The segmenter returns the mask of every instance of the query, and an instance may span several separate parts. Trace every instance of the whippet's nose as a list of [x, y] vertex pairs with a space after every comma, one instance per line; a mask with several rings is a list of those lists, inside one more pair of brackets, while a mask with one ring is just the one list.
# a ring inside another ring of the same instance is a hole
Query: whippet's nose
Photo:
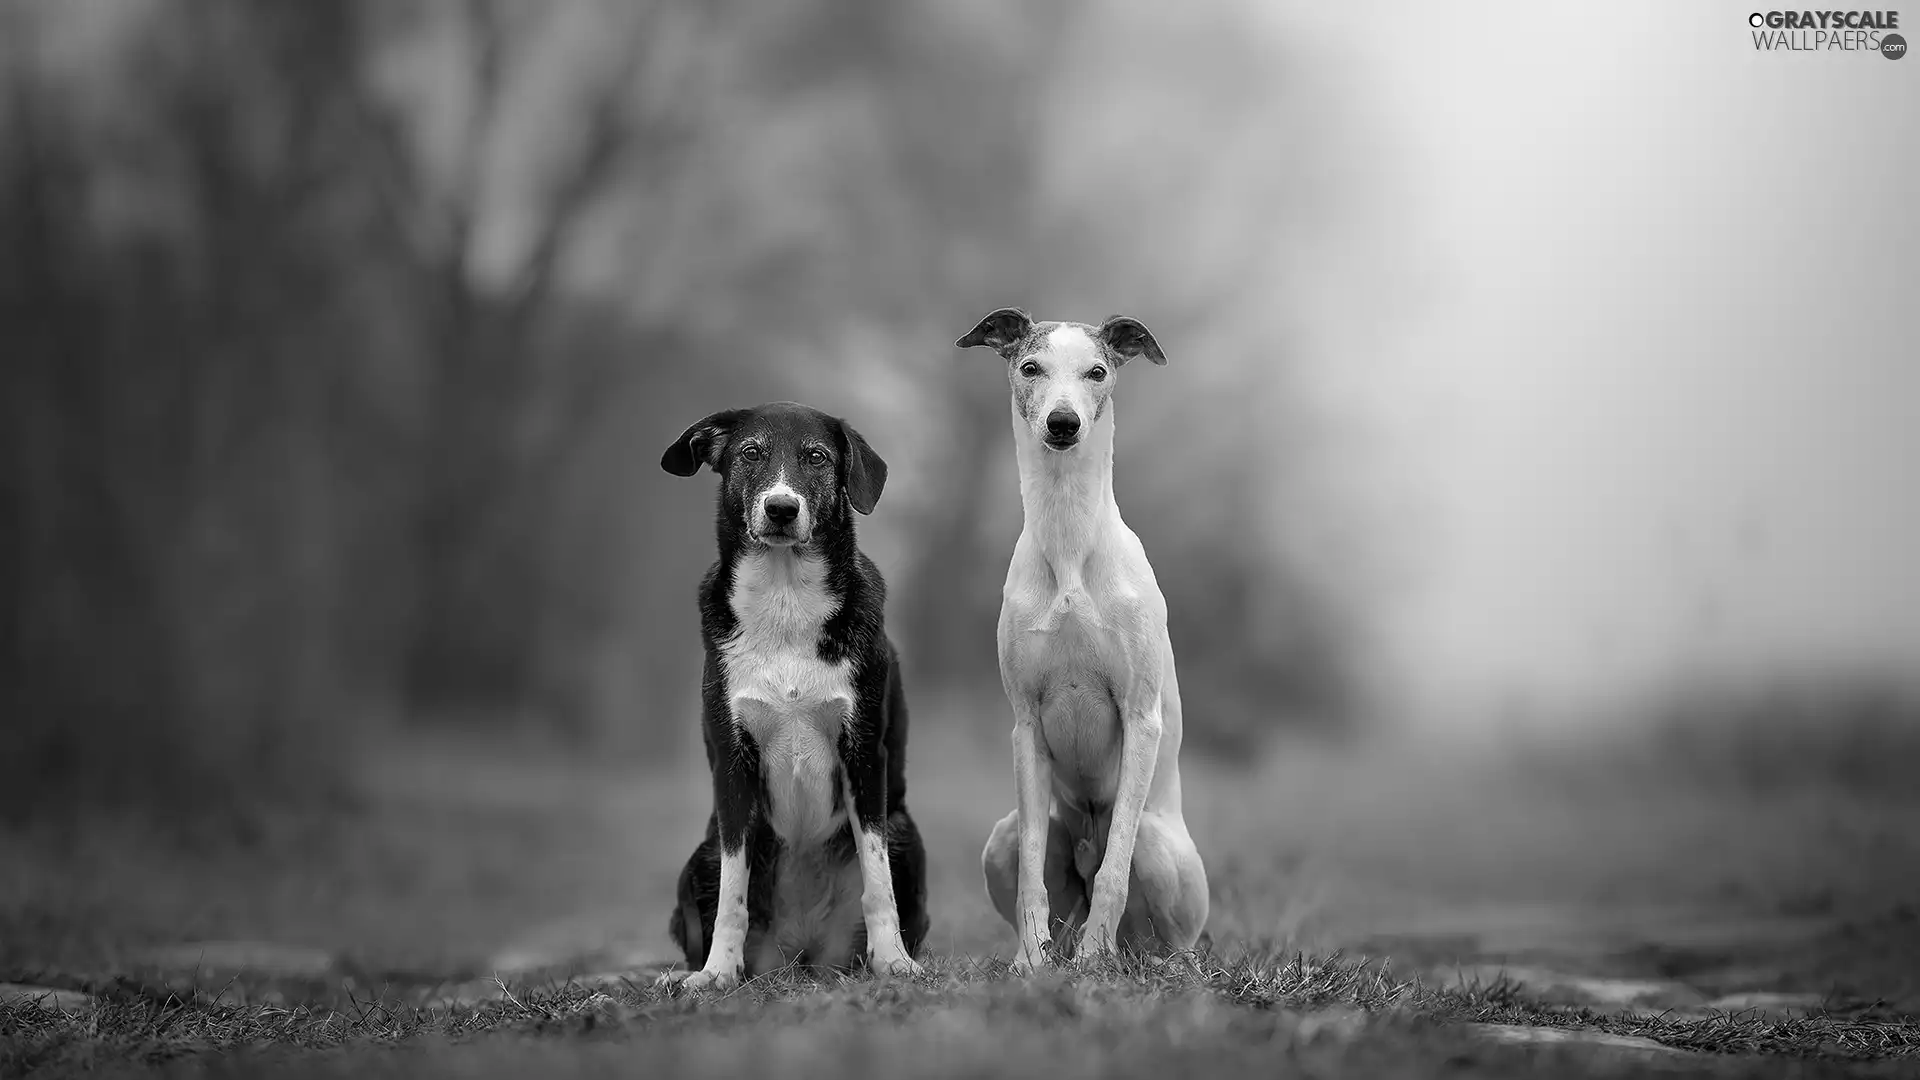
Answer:
[[1080, 419], [1073, 411], [1063, 406], [1050, 412], [1046, 420], [1047, 431], [1051, 438], [1062, 441], [1072, 438], [1078, 433], [1080, 426]]
[[799, 515], [800, 503], [795, 497], [783, 495], [775, 495], [765, 498], [763, 505], [763, 511], [770, 522], [777, 525], [787, 525], [795, 521]]

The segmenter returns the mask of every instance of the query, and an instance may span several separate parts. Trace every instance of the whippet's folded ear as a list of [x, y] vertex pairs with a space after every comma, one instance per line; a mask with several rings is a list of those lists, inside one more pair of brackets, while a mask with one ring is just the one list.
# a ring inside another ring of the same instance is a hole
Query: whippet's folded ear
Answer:
[[850, 505], [863, 516], [872, 512], [884, 488], [887, 476], [887, 465], [852, 425], [841, 419], [839, 424], [845, 468], [845, 489]]
[[1031, 316], [1021, 309], [1008, 307], [996, 310], [980, 321], [973, 330], [956, 341], [956, 347], [965, 348], [983, 345], [989, 346], [1011, 360], [1013, 351], [1032, 329], [1033, 323]]
[[1122, 363], [1144, 355], [1155, 364], [1165, 366], [1167, 360], [1151, 333], [1144, 324], [1135, 319], [1119, 315], [1112, 315], [1097, 330], [1096, 336], [1110, 348]]
[[661, 460], [662, 469], [677, 476], [693, 476], [703, 463], [718, 472], [721, 454], [733, 429], [749, 410], [734, 409], [714, 413], [696, 422], [685, 430], [665, 451]]

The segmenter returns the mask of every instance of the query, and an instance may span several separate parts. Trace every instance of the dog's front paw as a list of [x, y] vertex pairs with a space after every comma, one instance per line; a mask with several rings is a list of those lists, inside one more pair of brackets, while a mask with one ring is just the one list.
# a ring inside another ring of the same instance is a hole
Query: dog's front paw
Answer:
[[1117, 952], [1117, 946], [1115, 929], [1111, 922], [1097, 922], [1091, 920], [1081, 929], [1073, 951], [1074, 962], [1081, 965], [1092, 963]]
[[717, 968], [710, 967], [697, 971], [682, 971], [668, 972], [663, 978], [685, 990], [692, 991], [724, 991], [736, 988], [741, 982], [738, 966]]
[[691, 975], [681, 984], [685, 989], [697, 991], [702, 990], [722, 991], [734, 989], [740, 984], [740, 976], [738, 970], [726, 971], [712, 971], [704, 969]]
[[875, 954], [869, 957], [869, 968], [875, 976], [881, 978], [899, 977], [904, 978], [918, 977], [926, 973], [924, 967], [903, 951], [891, 954]]
[[1036, 940], [1028, 942], [1024, 942], [1009, 965], [1010, 974], [1019, 977], [1030, 977], [1049, 963], [1056, 959], [1044, 941]]

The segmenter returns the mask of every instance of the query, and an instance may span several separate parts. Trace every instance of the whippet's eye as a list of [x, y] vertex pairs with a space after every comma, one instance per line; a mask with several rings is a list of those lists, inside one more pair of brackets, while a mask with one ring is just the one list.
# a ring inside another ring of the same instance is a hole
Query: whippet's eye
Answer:
[[816, 467], [824, 466], [828, 462], [829, 458], [828, 454], [823, 450], [818, 448], [813, 448], [808, 452], [807, 459], [808, 463]]
[[741, 449], [740, 456], [747, 461], [758, 461], [763, 457], [763, 452], [759, 446], [752, 444], [748, 444]]
[[1087, 372], [1087, 378], [1095, 382], [1103, 381], [1106, 377], [1107, 373], [1106, 369], [1102, 367], [1096, 367]]
[[1020, 371], [1023, 376], [1030, 378], [1037, 377], [1041, 372], [1040, 365], [1032, 361], [1028, 361], [1021, 366]]

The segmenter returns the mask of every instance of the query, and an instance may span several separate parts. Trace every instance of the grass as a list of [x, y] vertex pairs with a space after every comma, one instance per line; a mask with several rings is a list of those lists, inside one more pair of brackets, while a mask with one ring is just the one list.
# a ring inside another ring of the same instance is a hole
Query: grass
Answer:
[[[1016, 1062], [1049, 1076], [1140, 1075], [1166, 1067], [1253, 1068], [1288, 1060], [1388, 1070], [1354, 1075], [1416, 1075], [1436, 1061], [1484, 1066], [1483, 1075], [1522, 1074], [1543, 1052], [1500, 1047], [1475, 1038], [1460, 1023], [1547, 1026], [1651, 1038], [1676, 1049], [1716, 1055], [1774, 1055], [1773, 1075], [1840, 1075], [1856, 1064], [1920, 1066], [1920, 1021], [1815, 1017], [1773, 1023], [1752, 1014], [1696, 1018], [1558, 1010], [1532, 1003], [1515, 983], [1445, 986], [1394, 976], [1387, 961], [1263, 953], [1228, 960], [1196, 952], [1157, 964], [1127, 958], [1026, 979], [1009, 976], [1004, 961], [936, 958], [924, 978], [886, 981], [775, 972], [724, 995], [706, 996], [655, 988], [648, 980], [592, 985], [563, 981], [504, 987], [497, 1001], [446, 1006], [406, 1000], [429, 988], [337, 989], [332, 997], [293, 1005], [227, 1000], [263, 991], [224, 986], [175, 993], [130, 984], [95, 987], [106, 1003], [83, 1021], [26, 1003], [0, 1007], [0, 1029], [11, 1033], [0, 1073], [172, 1065], [215, 1075], [300, 1067], [331, 1075], [357, 1075], [391, 1065], [413, 1075], [515, 1074], [591, 1065], [610, 1054], [672, 1066], [681, 1075], [729, 1076], [760, 1052], [781, 1052], [789, 1076], [855, 1073], [844, 1053], [905, 1075], [954, 1076]], [[1652, 1064], [1714, 1072], [1727, 1062], [1624, 1052], [1562, 1061], [1579, 1075], [1637, 1075]], [[1766, 1066], [1747, 1057], [1739, 1066], [1747, 1074]]]
[[[1059, 1077], [1240, 1070], [1334, 1076], [1910, 1075], [1920, 1071], [1919, 823], [1914, 800], [1803, 776], [1793, 788], [1699, 782], [1665, 758], [1538, 750], [1523, 758], [1428, 744], [1383, 744], [1351, 753], [1304, 747], [1235, 771], [1194, 761], [1186, 768], [1189, 821], [1210, 867], [1216, 950], [1159, 965], [1124, 960], [1017, 980], [995, 958], [1012, 944], [978, 887], [978, 843], [1003, 807], [1003, 739], [969, 740], [954, 711], [919, 714], [911, 800], [928, 847], [934, 921], [929, 977], [882, 982], [776, 972], [724, 996], [689, 996], [633, 981], [568, 978], [589, 971], [642, 971], [661, 945], [673, 874], [701, 826], [700, 775], [676, 761], [649, 768], [437, 742], [384, 745], [365, 773], [359, 809], [325, 822], [259, 822], [252, 846], [163, 844], [126, 821], [62, 835], [0, 835], [0, 978], [90, 991], [98, 1007], [74, 1017], [21, 1001], [0, 1004], [0, 1075], [582, 1075], [645, 1068], [696, 1076], [737, 1075], [770, 1058], [790, 1077], [870, 1072], [945, 1077], [1023, 1073]], [[337, 958], [330, 971], [288, 979], [143, 969], [140, 947], [212, 938], [264, 940], [316, 947]], [[1505, 966], [1680, 981], [1701, 995], [1684, 1010], [1582, 1006], [1498, 972]], [[1682, 1050], [1504, 1045], [1474, 1024], [1606, 1033]], [[1810, 1017], [1700, 1008], [1708, 997], [1746, 991], [1810, 993], [1828, 1004]], [[488, 983], [507, 952], [545, 963]]]

